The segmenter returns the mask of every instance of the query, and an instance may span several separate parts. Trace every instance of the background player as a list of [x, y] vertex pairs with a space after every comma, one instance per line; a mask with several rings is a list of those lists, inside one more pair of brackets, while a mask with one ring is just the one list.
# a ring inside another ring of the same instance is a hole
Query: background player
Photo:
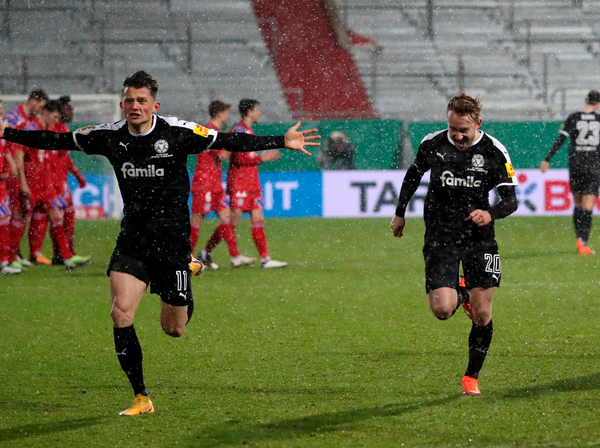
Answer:
[[47, 149], [78, 150], [107, 157], [114, 169], [123, 199], [124, 215], [116, 246], [107, 270], [110, 279], [111, 315], [113, 322], [115, 349], [118, 359], [134, 390], [135, 400], [121, 415], [135, 415], [155, 412], [145, 386], [142, 367], [142, 350], [133, 325], [136, 310], [148, 286], [161, 297], [160, 322], [165, 333], [174, 337], [182, 336], [193, 311], [193, 299], [190, 281], [190, 219], [188, 203], [190, 191], [189, 175], [187, 171], [187, 156], [208, 149], [213, 145], [232, 151], [252, 151], [281, 147], [300, 151], [310, 155], [303, 146], [318, 146], [314, 130], [298, 132], [300, 122], [288, 130], [285, 136], [265, 137], [219, 133], [194, 123], [156, 115], [161, 104], [157, 101], [158, 82], [146, 72], [139, 71], [124, 80], [120, 104], [126, 118], [116, 123], [81, 128], [72, 133], [28, 132], [8, 129], [0, 122], [0, 137], [19, 144]]
[[[10, 239], [9, 223], [11, 214], [6, 183], [8, 178], [11, 174], [16, 175], [17, 173], [16, 166], [12, 157], [8, 152], [6, 142], [0, 139], [0, 275], [15, 274], [21, 274], [21, 269], [9, 265]], [[3, 117], [3, 108], [2, 101], [0, 98], [0, 117]]]
[[[469, 339], [469, 362], [462, 383], [463, 394], [479, 395], [478, 376], [492, 339], [492, 301], [494, 289], [500, 285], [501, 267], [497, 244], [495, 240], [494, 221], [505, 217], [516, 211], [518, 204], [515, 189], [517, 182], [507, 151], [501, 143], [479, 130], [481, 124], [479, 99], [462, 94], [452, 98], [447, 107], [448, 128], [426, 136], [420, 144], [415, 161], [408, 169], [401, 190], [398, 205], [391, 226], [394, 236], [401, 237], [405, 226], [405, 211], [425, 172], [431, 169], [431, 177], [425, 201], [424, 218], [426, 228], [423, 252], [425, 261], [426, 291], [430, 307], [434, 315], [441, 320], [449, 319], [462, 302], [473, 323]], [[502, 200], [497, 205], [490, 207], [488, 194], [496, 186]], [[459, 266], [462, 262], [467, 291], [463, 287], [458, 298]]]
[[[19, 174], [21, 192], [29, 201], [33, 210], [42, 210], [50, 220], [50, 231], [52, 239], [59, 248], [67, 271], [91, 262], [91, 258], [73, 254], [69, 248], [63, 225], [63, 216], [61, 210], [62, 201], [56, 194], [53, 181], [54, 177], [50, 174], [53, 168], [52, 159], [52, 153], [24, 146], [16, 146], [16, 162]], [[60, 104], [56, 101], [48, 101], [43, 107], [39, 120], [33, 118], [23, 129], [27, 131], [35, 131], [48, 129], [56, 126], [60, 116]], [[11, 241], [10, 261], [14, 261], [19, 245], [22, 233]], [[35, 241], [29, 241], [32, 252], [41, 249], [41, 245]], [[33, 252], [31, 255], [34, 259], [41, 254]]]
[[[230, 211], [229, 204], [222, 186], [222, 172], [221, 165], [229, 156], [229, 152], [218, 149], [210, 149], [197, 155], [197, 164], [193, 175], [191, 188], [192, 200], [191, 230], [190, 239], [192, 251], [194, 251], [198, 238], [201, 225], [205, 217], [213, 210], [221, 221], [215, 229], [207, 244], [198, 256], [204, 263], [214, 269], [218, 269], [218, 265], [212, 261], [211, 252], [222, 239], [226, 241], [229, 251], [232, 268], [251, 264], [256, 260], [239, 253], [235, 231], [230, 219]], [[229, 112], [231, 105], [219, 100], [214, 100], [209, 105], [210, 121], [206, 124], [207, 128], [219, 131], [226, 125], [229, 119]]]
[[[70, 155], [70, 151], [56, 151], [56, 156], [53, 160], [54, 178], [54, 184], [57, 195], [61, 198], [62, 211], [64, 216], [63, 223], [64, 230], [71, 252], [76, 253], [74, 246], [75, 222], [75, 211], [73, 202], [72, 193], [68, 185], [68, 173], [71, 172], [76, 179], [80, 188], [84, 188], [87, 184], [86, 180], [74, 163]], [[62, 96], [57, 100], [61, 106], [61, 111], [60, 120], [54, 128], [48, 129], [58, 132], [71, 132], [67, 124], [73, 121], [74, 114], [74, 110], [69, 96]], [[52, 264], [64, 264], [59, 248], [53, 243], [53, 249]]]
[[[22, 193], [20, 189], [20, 182], [18, 174], [8, 176], [7, 185], [11, 211], [10, 236], [11, 242], [16, 239], [20, 241], [27, 225], [27, 218], [29, 211], [29, 204], [27, 199]], [[34, 89], [30, 94], [27, 100], [24, 104], [18, 105], [6, 113], [4, 120], [9, 128], [21, 129], [41, 112], [42, 108], [48, 99], [47, 93], [42, 89]], [[17, 254], [17, 259], [11, 261], [11, 266], [16, 269], [31, 266], [31, 263], [26, 259], [22, 257], [18, 247]], [[14, 159], [17, 153], [12, 145], [8, 142], [8, 149]]]
[[587, 255], [595, 252], [587, 246], [592, 224], [592, 218], [593, 210], [598, 194], [600, 183], [600, 115], [596, 112], [600, 106], [600, 91], [592, 90], [587, 95], [585, 101], [586, 105], [584, 111], [571, 114], [561, 126], [558, 137], [540, 167], [542, 172], [547, 172], [551, 159], [563, 145], [567, 138], [570, 138], [570, 143], [568, 157], [570, 185], [574, 198], [575, 205], [573, 215], [573, 220], [577, 243], [578, 254]]
[[[237, 153], [231, 154], [227, 178], [227, 190], [231, 203], [231, 221], [234, 227], [237, 227], [243, 213], [247, 211], [250, 215], [252, 237], [261, 259], [261, 268], [279, 268], [286, 267], [288, 263], [271, 259], [268, 253], [266, 235], [264, 231], [264, 219], [262, 189], [259, 178], [258, 165], [264, 162], [278, 160], [282, 154], [277, 150], [264, 151], [260, 156], [257, 152]], [[252, 127], [260, 119], [260, 103], [253, 99], [243, 99], [239, 101], [238, 109], [242, 119], [229, 130], [233, 133], [241, 133], [254, 134]]]

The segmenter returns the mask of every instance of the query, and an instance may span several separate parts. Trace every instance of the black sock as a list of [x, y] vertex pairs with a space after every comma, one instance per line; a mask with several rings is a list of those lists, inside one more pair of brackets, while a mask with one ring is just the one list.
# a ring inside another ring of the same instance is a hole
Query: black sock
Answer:
[[146, 391], [143, 378], [142, 363], [142, 350], [133, 325], [122, 328], [114, 328], [114, 334], [115, 348], [120, 365], [127, 376], [133, 388], [135, 396], [136, 394], [148, 395]]
[[582, 238], [582, 215], [583, 209], [576, 207], [574, 208], [573, 217], [573, 221], [576, 237], [577, 239]]
[[478, 378], [479, 373], [485, 360], [487, 352], [491, 343], [493, 331], [493, 325], [491, 320], [489, 324], [483, 327], [478, 326], [473, 323], [469, 339], [469, 361], [465, 376], [469, 376], [474, 378]]
[[592, 224], [592, 210], [583, 210], [582, 208], [580, 218], [581, 226], [580, 230], [583, 243], [587, 245], [587, 244], [591, 230]]

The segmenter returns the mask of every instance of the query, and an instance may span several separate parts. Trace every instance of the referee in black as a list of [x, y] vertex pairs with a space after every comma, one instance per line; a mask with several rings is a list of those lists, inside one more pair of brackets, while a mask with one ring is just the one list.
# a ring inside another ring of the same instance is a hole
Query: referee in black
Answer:
[[[517, 182], [508, 153], [499, 141], [479, 130], [482, 121], [480, 117], [481, 107], [479, 100], [463, 93], [452, 98], [447, 107], [448, 128], [426, 136], [419, 146], [415, 161], [408, 169], [402, 185], [398, 204], [391, 226], [394, 236], [401, 237], [405, 226], [405, 210], [426, 172], [431, 170], [430, 181], [424, 205], [424, 219], [426, 228], [423, 251], [425, 262], [425, 285], [430, 308], [437, 319], [446, 320], [452, 316], [461, 303], [473, 322], [469, 340], [469, 361], [462, 383], [462, 394], [479, 395], [478, 377], [492, 339], [492, 300], [495, 287], [500, 285], [501, 265], [495, 238], [494, 221], [505, 217], [516, 211], [518, 205], [515, 189]], [[494, 187], [502, 199], [495, 205], [490, 207], [489, 194]], [[459, 264], [464, 272], [463, 286], [459, 286]]]
[[22, 131], [6, 128], [0, 119], [0, 138], [34, 148], [54, 150], [77, 150], [107, 157], [114, 169], [123, 199], [124, 213], [119, 236], [107, 270], [110, 281], [115, 348], [118, 359], [134, 390], [135, 400], [121, 415], [134, 415], [155, 412], [145, 387], [142, 368], [142, 351], [133, 324], [135, 313], [147, 287], [161, 298], [160, 318], [164, 333], [174, 337], [182, 336], [193, 311], [193, 300], [190, 282], [190, 222], [188, 204], [190, 189], [189, 175], [186, 166], [188, 154], [197, 154], [213, 146], [231, 151], [257, 151], [284, 147], [311, 155], [303, 146], [319, 146], [314, 130], [298, 131], [300, 121], [283, 136], [258, 136], [241, 133], [218, 133], [195, 123], [156, 115], [161, 104], [157, 101], [158, 82], [145, 71], [139, 71], [124, 80], [120, 106], [126, 118], [118, 122], [85, 127], [70, 133], [57, 133], [46, 131]]
[[570, 114], [559, 130], [559, 135], [540, 166], [541, 172], [545, 172], [549, 169], [551, 159], [563, 145], [567, 138], [570, 138], [568, 158], [570, 185], [574, 198], [573, 222], [577, 241], [577, 249], [579, 254], [586, 255], [595, 253], [588, 245], [588, 241], [591, 230], [593, 209], [597, 198], [600, 184], [600, 114], [596, 113], [600, 105], [600, 92], [592, 89], [585, 98], [585, 110]]

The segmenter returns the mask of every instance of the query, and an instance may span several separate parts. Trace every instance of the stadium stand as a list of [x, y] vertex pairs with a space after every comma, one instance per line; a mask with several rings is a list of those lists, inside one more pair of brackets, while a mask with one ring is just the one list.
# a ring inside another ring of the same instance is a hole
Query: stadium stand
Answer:
[[[307, 61], [299, 78], [314, 77], [318, 86], [314, 100], [289, 80], [297, 73], [284, 72], [277, 59], [287, 47], [273, 46], [273, 39], [280, 41], [287, 35], [277, 22], [282, 18], [260, 11], [256, 7], [278, 3], [272, 0], [221, 0], [217, 6], [210, 0], [47, 0], [39, 2], [0, 0], [0, 20], [3, 24], [0, 46], [0, 91], [4, 94], [22, 94], [39, 85], [52, 93], [88, 94], [118, 92], [123, 76], [143, 67], [157, 76], [161, 83], [162, 114], [206, 119], [206, 104], [216, 97], [234, 103], [242, 97], [255, 97], [261, 101], [264, 121], [287, 121], [321, 107], [320, 117], [326, 118], [325, 111], [349, 109], [348, 105], [330, 103], [323, 94], [333, 92], [319, 76], [331, 72], [335, 63], [352, 75], [352, 64], [334, 44], [322, 45], [329, 23], [300, 18], [310, 33], [293, 34], [296, 44], [309, 51], [319, 47], [322, 57], [315, 62]], [[581, 107], [581, 98], [590, 88], [598, 88], [597, 66], [600, 59], [600, 14], [595, 1], [573, 0], [403, 0], [333, 0], [350, 37], [365, 36], [367, 44], [352, 46], [350, 50], [361, 79], [355, 90], [364, 109], [379, 117], [406, 120], [439, 120], [448, 98], [460, 90], [482, 95], [486, 120], [562, 119], [567, 112]], [[310, 4], [323, 5], [325, 0], [311, 0]], [[310, 40], [310, 36], [318, 36], [319, 42]]]

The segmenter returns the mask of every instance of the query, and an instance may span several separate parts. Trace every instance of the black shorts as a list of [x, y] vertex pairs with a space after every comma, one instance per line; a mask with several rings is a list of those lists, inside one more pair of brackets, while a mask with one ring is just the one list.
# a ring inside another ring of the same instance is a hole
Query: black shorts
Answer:
[[150, 292], [159, 295], [162, 301], [173, 306], [188, 306], [193, 300], [192, 291], [190, 282], [191, 274], [189, 263], [191, 259], [191, 251], [188, 238], [187, 243], [176, 235], [165, 235], [159, 239], [147, 234], [140, 238], [132, 238], [133, 233], [122, 230], [108, 266], [107, 275], [110, 275], [110, 271], [122, 272], [132, 275], [150, 286]]
[[425, 280], [427, 293], [442, 287], [457, 288], [459, 279], [459, 266], [462, 262], [464, 276], [467, 289], [478, 287], [484, 288], [499, 287], [501, 277], [501, 263], [496, 241], [487, 241], [464, 248], [451, 244], [442, 245], [426, 244], [423, 250], [425, 262]]
[[593, 195], [597, 197], [600, 185], [600, 174], [598, 169], [594, 166], [592, 167], [583, 167], [571, 168], [569, 171], [571, 192], [584, 195]]

